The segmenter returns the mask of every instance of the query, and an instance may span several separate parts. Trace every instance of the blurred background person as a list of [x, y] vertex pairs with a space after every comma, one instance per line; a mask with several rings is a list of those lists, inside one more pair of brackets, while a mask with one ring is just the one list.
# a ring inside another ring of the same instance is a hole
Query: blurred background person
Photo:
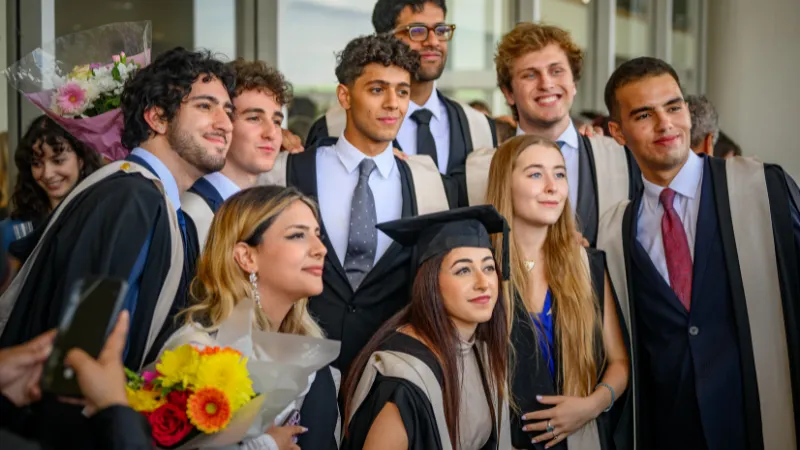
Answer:
[[735, 156], [742, 156], [742, 151], [739, 145], [731, 139], [728, 135], [721, 131], [720, 131], [718, 140], [714, 146], [714, 156], [722, 158], [729, 158]]
[[703, 154], [711, 156], [716, 156], [714, 150], [715, 146], [719, 139], [720, 133], [718, 121], [718, 114], [712, 103], [703, 95], [690, 95], [685, 98], [691, 117], [691, 133], [690, 144], [693, 151], [698, 154]]

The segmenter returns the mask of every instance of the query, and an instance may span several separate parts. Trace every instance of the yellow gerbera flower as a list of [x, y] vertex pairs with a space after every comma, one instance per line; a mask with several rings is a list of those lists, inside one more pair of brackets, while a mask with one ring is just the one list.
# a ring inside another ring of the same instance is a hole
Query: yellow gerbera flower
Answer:
[[195, 348], [188, 344], [179, 347], [172, 351], [165, 351], [156, 367], [157, 370], [160, 375], [161, 385], [167, 388], [175, 386], [180, 386], [185, 387], [193, 384], [200, 364], [200, 356]]
[[247, 359], [236, 353], [223, 351], [212, 355], [203, 356], [195, 380], [195, 385], [198, 390], [207, 387], [217, 388], [225, 394], [231, 403], [231, 410], [234, 412], [252, 399], [255, 394], [252, 388], [252, 383], [246, 365]]
[[139, 390], [134, 390], [126, 386], [126, 393], [131, 408], [138, 412], [142, 412], [149, 413], [166, 403], [166, 399], [162, 398], [159, 391]]

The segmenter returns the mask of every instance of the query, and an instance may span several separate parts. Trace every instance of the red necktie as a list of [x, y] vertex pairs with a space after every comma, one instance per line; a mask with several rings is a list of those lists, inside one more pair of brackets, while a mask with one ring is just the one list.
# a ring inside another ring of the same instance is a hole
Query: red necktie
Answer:
[[660, 194], [660, 200], [664, 209], [661, 226], [666, 261], [671, 287], [688, 312], [690, 310], [693, 267], [688, 241], [684, 227], [673, 205], [676, 192], [666, 187]]

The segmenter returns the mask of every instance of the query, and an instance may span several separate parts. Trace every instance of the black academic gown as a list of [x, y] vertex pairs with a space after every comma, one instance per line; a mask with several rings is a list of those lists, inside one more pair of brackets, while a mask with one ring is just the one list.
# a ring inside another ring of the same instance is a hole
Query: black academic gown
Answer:
[[[542, 450], [548, 442], [534, 444], [530, 441], [542, 432], [522, 432], [522, 426], [528, 423], [521, 420], [521, 414], [552, 408], [552, 405], [543, 405], [536, 400], [537, 395], [553, 396], [561, 394], [561, 389], [549, 373], [547, 359], [539, 348], [534, 324], [521, 298], [517, 298], [514, 321], [511, 333], [511, 340], [514, 350], [512, 361], [514, 362], [511, 392], [518, 409], [510, 408], [512, 445], [517, 449]], [[596, 293], [602, 321], [604, 310], [605, 254], [601, 251], [587, 248], [593, 285]], [[613, 410], [602, 414], [597, 419], [601, 450], [615, 450], [614, 434], [618, 421], [618, 414]], [[598, 333], [596, 338], [600, 344], [596, 350], [595, 359], [598, 365], [598, 380], [602, 379], [603, 371], [604, 350], [602, 346], [602, 334]], [[555, 345], [553, 356], [557, 370], [561, 368], [558, 345]], [[551, 448], [565, 450], [569, 447], [566, 440]], [[553, 299], [553, 316], [558, 317], [557, 300]], [[619, 401], [614, 404], [616, 409], [621, 409], [624, 401]], [[622, 316], [617, 304], [618, 318]], [[624, 322], [619, 325], [624, 329]]]
[[[451, 450], [443, 449], [431, 402], [424, 392], [412, 382], [401, 378], [387, 377], [378, 374], [367, 397], [355, 413], [342, 443], [341, 450], [358, 450], [362, 449], [374, 420], [387, 403], [393, 403], [399, 410], [408, 439], [408, 450]], [[379, 349], [379, 351], [403, 352], [417, 358], [430, 367], [440, 385], [443, 385], [443, 374], [441, 366], [432, 352], [418, 340], [402, 333], [393, 333]], [[481, 450], [497, 450], [498, 442], [497, 430], [495, 425], [490, 438]], [[485, 419], [491, 421], [490, 416]]]
[[[693, 352], [721, 352], [733, 349], [740, 355], [731, 362], [740, 369], [731, 375], [721, 374], [717, 367], [703, 367], [697, 382], [689, 385], [710, 391], [719, 383], [736, 384], [736, 390], [724, 389], [725, 395], [715, 401], [698, 391], [684, 396], [682, 412], [665, 417], [663, 408], [651, 401], [660, 391], [649, 388], [656, 375], [663, 383], [672, 381], [676, 383], [688, 376], [695, 376], [696, 368], [676, 360], [672, 372], [653, 375], [653, 361], [648, 358], [647, 348], [653, 348], [659, 341], [647, 338], [656, 322], [647, 319], [669, 307], [675, 308], [674, 302], [652, 302], [642, 292], [649, 292], [638, 285], [631, 275], [627, 277], [631, 318], [632, 350], [636, 356], [631, 375], [640, 385], [634, 400], [638, 414], [632, 418], [630, 407], [623, 413], [636, 423], [638, 449], [653, 448], [654, 427], [660, 427], [663, 436], [672, 422], [682, 422], [691, 414], [692, 421], [676, 428], [676, 433], [668, 438], [685, 444], [684, 433], [692, 432], [696, 444], [690, 448], [728, 449], [713, 443], [729, 439], [732, 431], [742, 438], [730, 444], [745, 449], [763, 449], [762, 423], [751, 333], [747, 315], [747, 307], [732, 225], [729, 192], [724, 159], [703, 157], [705, 166], [698, 233], [703, 215], [716, 222], [715, 229], [705, 232], [707, 242], [696, 242], [693, 288], [692, 318], [701, 310], [702, 304], [717, 296], [716, 292], [724, 292], [727, 303], [706, 313], [710, 315], [730, 314], [734, 338], [723, 347], [711, 341], [702, 347], [692, 346]], [[800, 296], [800, 192], [795, 183], [778, 165], [764, 164], [774, 236], [789, 357], [796, 435], [800, 437], [800, 310], [797, 306]], [[649, 264], [635, 263], [636, 239], [637, 216], [643, 195], [640, 189], [625, 211], [622, 221], [622, 243], [627, 274], [640, 274]], [[685, 355], [685, 343], [676, 341], [672, 347], [662, 341], [662, 347], [669, 349], [669, 354], [660, 352], [656, 361], [663, 367], [670, 367], [668, 359]], [[725, 285], [715, 289], [705, 289], [701, 298], [695, 296], [696, 290], [718, 279], [724, 280]], [[712, 268], [710, 264], [699, 262], [714, 254], [721, 254], [719, 265]], [[693, 344], [717, 329], [695, 332]], [[736, 417], [723, 419], [733, 408], [740, 412]], [[709, 210], [702, 207], [707, 201], [715, 205]], [[675, 314], [661, 313], [663, 317], [679, 317]], [[702, 198], [710, 193], [711, 198]]]
[[[463, 108], [460, 104], [437, 91], [438, 95], [447, 111], [450, 128], [450, 150], [448, 166], [445, 172], [444, 181], [448, 189], [457, 193], [454, 205], [461, 207], [468, 206], [468, 199], [466, 187], [466, 158], [474, 149], [468, 121]], [[318, 143], [324, 138], [330, 137], [326, 118], [323, 114], [312, 126], [306, 139], [306, 146], [310, 147]], [[498, 145], [495, 121], [487, 116], [492, 135], [492, 144], [494, 148]], [[395, 139], [394, 146], [399, 149], [403, 149]]]
[[[596, 246], [599, 219], [602, 214], [598, 205], [598, 191], [597, 178], [604, 175], [597, 173], [594, 152], [590, 140], [585, 136], [579, 135], [579, 172], [578, 195], [576, 210], [578, 224], [584, 236], [592, 247]], [[624, 147], [628, 164], [629, 195], [631, 199], [634, 193], [641, 187], [641, 172], [630, 151]]]
[[302, 449], [337, 450], [338, 446], [335, 436], [339, 415], [336, 388], [330, 367], [326, 366], [317, 372], [314, 381], [304, 399], [300, 412], [300, 424], [308, 428], [308, 432], [299, 436], [297, 445]]
[[[323, 293], [309, 300], [309, 309], [329, 339], [342, 341], [340, 356], [332, 365], [345, 375], [351, 361], [366, 344], [383, 323], [408, 304], [411, 286], [416, 270], [412, 262], [412, 250], [393, 242], [383, 256], [379, 259], [360, 285], [354, 292], [349, 282], [322, 223], [323, 241], [328, 251], [325, 261], [323, 276]], [[314, 199], [318, 198], [316, 174], [318, 170], [316, 160], [316, 148], [323, 146], [335, 145], [337, 138], [329, 138], [299, 154], [288, 155], [287, 164], [287, 185], [293, 186]], [[397, 166], [401, 176], [403, 204], [402, 218], [418, 215], [412, 176], [406, 163], [396, 157]]]

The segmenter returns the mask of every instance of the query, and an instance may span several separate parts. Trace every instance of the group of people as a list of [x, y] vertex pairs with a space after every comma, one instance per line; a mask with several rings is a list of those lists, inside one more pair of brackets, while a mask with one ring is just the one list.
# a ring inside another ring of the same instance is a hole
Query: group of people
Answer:
[[[282, 413], [262, 437], [240, 443], [235, 448], [306, 449], [796, 449], [800, 423], [800, 189], [779, 166], [741, 158], [721, 159], [707, 156], [716, 136], [696, 135], [677, 73], [664, 61], [642, 56], [622, 64], [609, 79], [605, 91], [610, 137], [574, 125], [569, 114], [583, 67], [583, 53], [565, 30], [550, 26], [521, 22], [499, 41], [495, 60], [498, 83], [518, 125], [516, 135], [498, 145], [495, 121], [436, 89], [456, 27], [447, 21], [445, 0], [378, 0], [372, 13], [376, 34], [351, 40], [337, 58], [337, 104], [313, 125], [304, 149], [285, 149], [282, 108], [292, 101], [291, 86], [279, 72], [260, 61], [221, 62], [206, 53], [177, 48], [161, 54], [129, 80], [122, 95], [123, 143], [131, 152], [127, 159], [102, 165], [92, 151], [45, 118], [37, 119], [21, 142], [17, 160], [30, 168], [20, 179], [14, 205], [24, 210], [4, 232], [5, 247], [20, 263], [0, 301], [0, 389], [3, 408], [0, 439], [25, 448], [148, 448], [147, 424], [125, 406], [123, 367], [137, 371], [188, 335], [212, 336], [244, 300], [254, 304], [253, 328], [341, 341], [339, 358], [308, 378], [307, 389], [290, 405], [300, 411], [300, 426], [286, 424]], [[69, 355], [90, 408], [40, 393], [36, 380], [74, 281], [91, 274], [128, 280], [123, 314], [97, 361], [77, 351]]]

